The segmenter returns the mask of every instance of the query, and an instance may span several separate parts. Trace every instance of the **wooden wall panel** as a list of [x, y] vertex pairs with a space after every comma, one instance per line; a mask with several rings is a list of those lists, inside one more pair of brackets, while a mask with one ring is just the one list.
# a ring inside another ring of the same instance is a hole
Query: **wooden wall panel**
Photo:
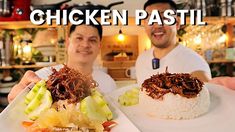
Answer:
[[102, 40], [102, 44], [101, 53], [102, 59], [108, 61], [112, 61], [113, 59], [114, 58], [110, 57], [105, 56], [110, 53], [114, 53], [113, 54], [123, 51], [123, 52], [132, 53], [133, 55], [128, 57], [130, 57], [130, 60], [136, 60], [138, 55], [138, 35], [125, 35], [125, 40], [123, 42], [119, 42], [117, 39], [117, 35], [112, 35], [114, 36], [104, 36]]

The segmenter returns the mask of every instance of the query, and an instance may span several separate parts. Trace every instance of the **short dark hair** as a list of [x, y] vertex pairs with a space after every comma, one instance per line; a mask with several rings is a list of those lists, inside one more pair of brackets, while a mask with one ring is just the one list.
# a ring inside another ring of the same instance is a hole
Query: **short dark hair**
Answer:
[[172, 9], [176, 10], [177, 8], [177, 7], [176, 3], [172, 0], [147, 0], [145, 4], [144, 5], [144, 10], [149, 6], [153, 4], [160, 3], [168, 3], [171, 7]]
[[[97, 29], [98, 31], [98, 33], [101, 41], [102, 37], [103, 31], [102, 26], [97, 20], [98, 24], [93, 24], [95, 23], [89, 22], [91, 23], [86, 26], [91, 26]], [[70, 36], [73, 31], [74, 33], [74, 29], [75, 30], [77, 26], [84, 25], [86, 25], [85, 22], [84, 20], [82, 23], [78, 25], [73, 25], [75, 24], [71, 25], [69, 33]]]

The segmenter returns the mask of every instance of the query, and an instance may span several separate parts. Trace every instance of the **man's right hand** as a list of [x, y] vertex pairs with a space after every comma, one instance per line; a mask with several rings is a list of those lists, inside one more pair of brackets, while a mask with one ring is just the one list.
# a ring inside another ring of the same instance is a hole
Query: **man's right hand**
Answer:
[[8, 95], [8, 102], [10, 103], [19, 93], [31, 83], [33, 82], [35, 83], [41, 80], [35, 73], [36, 72], [31, 71], [27, 71], [22, 78], [20, 82], [13, 87]]

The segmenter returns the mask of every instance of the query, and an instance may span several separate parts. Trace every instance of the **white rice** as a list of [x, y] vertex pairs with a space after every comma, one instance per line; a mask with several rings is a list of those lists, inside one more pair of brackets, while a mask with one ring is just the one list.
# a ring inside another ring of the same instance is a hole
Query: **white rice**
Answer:
[[145, 91], [140, 91], [139, 102], [139, 103], [146, 113], [150, 116], [156, 116], [157, 118], [170, 119], [191, 119], [199, 116], [207, 112], [209, 108], [210, 104], [210, 99], [209, 92], [207, 88], [203, 87], [199, 94], [195, 97], [193, 98], [189, 98], [183, 97], [177, 94], [175, 95], [172, 93], [168, 93], [163, 96], [163, 100], [159, 99], [154, 99], [151, 97], [147, 95]]

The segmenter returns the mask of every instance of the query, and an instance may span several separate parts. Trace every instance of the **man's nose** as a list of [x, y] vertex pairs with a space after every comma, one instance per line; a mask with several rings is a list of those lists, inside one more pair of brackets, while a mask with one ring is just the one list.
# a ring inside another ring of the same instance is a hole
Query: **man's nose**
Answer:
[[164, 26], [164, 24], [153, 23], [152, 27], [157, 28], [165, 27]]
[[79, 45], [81, 47], [86, 47], [84, 48], [90, 47], [91, 47], [91, 46], [88, 40], [86, 40], [82, 41]]

